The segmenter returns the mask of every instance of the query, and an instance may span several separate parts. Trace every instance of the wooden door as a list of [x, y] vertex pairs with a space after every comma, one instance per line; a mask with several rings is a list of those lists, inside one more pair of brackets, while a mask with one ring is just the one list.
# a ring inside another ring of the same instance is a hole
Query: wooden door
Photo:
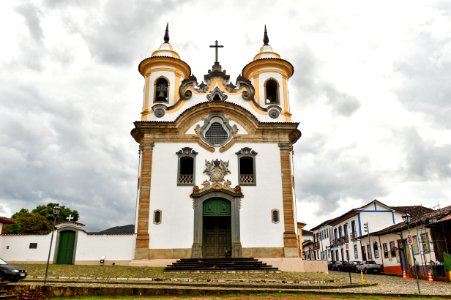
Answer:
[[231, 249], [230, 226], [230, 217], [204, 217], [204, 226], [203, 249], [203, 257], [208, 258], [224, 258]]
[[56, 263], [59, 264], [73, 264], [73, 260], [75, 240], [75, 232], [70, 230], [65, 230], [67, 231], [62, 231], [59, 236], [59, 241], [57, 259]]

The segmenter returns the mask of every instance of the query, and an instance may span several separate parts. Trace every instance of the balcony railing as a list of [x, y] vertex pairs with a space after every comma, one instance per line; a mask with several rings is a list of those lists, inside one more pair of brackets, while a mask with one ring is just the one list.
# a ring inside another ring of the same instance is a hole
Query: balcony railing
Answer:
[[255, 183], [255, 178], [254, 174], [240, 174], [239, 179], [239, 183], [242, 185], [254, 185]]
[[185, 174], [180, 174], [178, 180], [178, 184], [185, 185], [193, 184], [193, 177], [195, 177], [191, 174], [183, 175]]

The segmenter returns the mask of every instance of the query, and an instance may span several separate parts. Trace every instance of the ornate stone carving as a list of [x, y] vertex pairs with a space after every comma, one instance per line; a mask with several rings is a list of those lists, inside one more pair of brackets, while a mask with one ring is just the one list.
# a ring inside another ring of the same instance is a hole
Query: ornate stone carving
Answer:
[[196, 151], [189, 147], [185, 147], [183, 148], [177, 152], [175, 153], [179, 156], [193, 156], [199, 154]]
[[225, 101], [228, 97], [224, 92], [219, 89], [219, 87], [215, 87], [208, 95], [207, 93], [207, 99], [210, 101]]
[[253, 156], [257, 155], [257, 152], [248, 147], [245, 147], [241, 149], [237, 152], [235, 153], [239, 156]]
[[182, 81], [179, 90], [180, 98], [184, 100], [189, 100], [192, 96], [192, 91], [193, 89], [199, 92], [203, 92], [204, 93], [206, 92], [208, 87], [203, 81], [199, 84], [198, 85], [197, 79], [194, 75], [190, 75], [190, 77]]
[[239, 75], [236, 80], [236, 85], [230, 83], [226, 85], [226, 90], [229, 92], [234, 92], [244, 87], [244, 91], [242, 93], [242, 98], [245, 100], [253, 100], [254, 98], [255, 93], [255, 89], [252, 84], [250, 80], [247, 79], [241, 75]]
[[215, 191], [221, 191], [226, 193], [234, 197], [242, 197], [241, 187], [239, 186], [232, 187], [229, 180], [224, 179], [225, 175], [230, 174], [229, 166], [229, 162], [225, 162], [221, 160], [206, 161], [206, 168], [204, 172], [206, 174], [211, 178], [203, 182], [201, 189], [197, 186], [193, 186], [193, 191], [191, 195], [194, 198], [199, 197], [207, 193]]
[[[224, 182], [224, 179], [225, 175], [230, 174], [230, 171], [228, 167], [229, 165], [229, 161], [225, 162], [221, 160], [213, 160], [210, 162], [206, 160], [206, 168], [203, 173], [207, 174], [210, 178], [210, 182]], [[226, 184], [230, 187], [230, 181], [226, 180]]]

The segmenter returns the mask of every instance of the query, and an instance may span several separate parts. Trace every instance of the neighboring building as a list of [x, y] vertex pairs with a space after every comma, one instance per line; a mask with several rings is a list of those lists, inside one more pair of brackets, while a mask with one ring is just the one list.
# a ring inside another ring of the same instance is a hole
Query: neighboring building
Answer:
[[359, 238], [364, 235], [369, 231], [370, 233], [384, 228], [402, 221], [402, 213], [384, 204], [377, 200], [374, 200], [369, 203], [361, 207], [353, 209], [338, 217], [324, 222], [312, 229], [314, 236], [314, 241], [315, 259], [334, 261], [342, 261], [363, 260], [372, 259], [371, 253], [368, 252], [367, 245], [361, 244]]
[[[451, 248], [450, 234], [451, 206], [446, 207], [442, 209], [434, 210], [420, 206], [403, 206], [401, 207], [392, 207], [404, 214], [408, 213], [412, 217], [409, 224], [402, 222], [364, 236], [361, 240], [362, 245], [366, 245], [368, 249], [371, 249], [371, 254], [376, 262], [383, 264], [383, 272], [400, 275], [405, 271], [408, 275], [413, 276], [414, 258], [419, 271], [418, 273], [420, 278], [427, 278], [427, 272], [430, 267], [434, 268], [433, 275], [440, 275], [444, 276], [444, 269], [436, 269], [437, 261], [443, 263], [443, 252], [449, 252]], [[411, 240], [411, 246], [407, 241]]]
[[302, 136], [297, 123], [291, 122], [290, 103], [288, 96], [288, 80], [293, 74], [293, 66], [272, 49], [265, 29], [263, 45], [252, 61], [245, 65], [241, 73], [233, 84], [220, 64], [217, 51], [221, 45], [215, 44], [216, 58], [211, 70], [198, 82], [187, 63], [182, 61], [169, 42], [169, 36], [167, 32], [163, 44], [139, 65], [138, 70], [144, 78], [143, 110], [131, 133], [140, 148], [139, 184], [136, 221], [137, 232], [135, 260], [222, 257], [298, 258], [300, 251], [297, 228], [292, 158], [293, 154], [293, 144]]
[[3, 225], [6, 224], [13, 224], [15, 223], [14, 220], [9, 218], [3, 217], [0, 216], [0, 234], [4, 233], [3, 232]]
[[332, 220], [327, 220], [318, 225], [311, 229], [313, 236], [313, 242], [312, 247], [313, 255], [310, 255], [311, 259], [318, 260], [331, 260], [331, 253], [330, 249], [331, 243], [331, 236], [332, 228], [329, 224], [335, 219], [330, 219]]

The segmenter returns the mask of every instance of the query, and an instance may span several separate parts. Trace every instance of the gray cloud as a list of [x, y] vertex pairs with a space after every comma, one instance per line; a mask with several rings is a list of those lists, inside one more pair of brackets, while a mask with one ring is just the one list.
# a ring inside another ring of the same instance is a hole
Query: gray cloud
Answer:
[[329, 212], [339, 206], [339, 202], [344, 198], [360, 199], [364, 201], [368, 201], [384, 195], [389, 191], [383, 182], [383, 174], [377, 171], [368, 171], [370, 168], [370, 161], [369, 157], [357, 155], [353, 144], [345, 148], [333, 148], [327, 146], [328, 136], [305, 136], [296, 146], [296, 174], [297, 198], [301, 203], [304, 201], [315, 201], [319, 206], [318, 217]]
[[359, 100], [354, 96], [342, 91], [338, 90], [332, 83], [328, 82], [322, 81], [318, 73], [317, 59], [307, 45], [302, 45], [292, 52], [297, 54], [294, 58], [293, 63], [297, 68], [296, 72], [291, 82], [296, 90], [301, 101], [295, 102], [295, 107], [304, 107], [307, 105], [312, 105], [317, 104], [320, 99], [325, 98], [328, 104], [336, 114], [346, 117], [349, 117], [360, 108], [361, 104]]
[[408, 128], [403, 130], [401, 134], [403, 139], [406, 157], [405, 158], [405, 168], [404, 170], [406, 178], [417, 180], [427, 181], [447, 178], [451, 178], [451, 145], [436, 146], [432, 141], [424, 140], [415, 128]]
[[439, 126], [451, 126], [451, 84], [451, 58], [449, 55], [449, 49], [451, 49], [451, 41], [448, 39], [438, 39], [427, 33], [420, 33], [411, 42], [411, 46], [407, 55], [395, 63], [395, 72], [402, 77], [402, 82], [401, 86], [395, 90], [400, 101], [408, 110], [421, 113], [430, 121], [435, 123]]
[[24, 17], [26, 22], [27, 27], [32, 37], [37, 44], [42, 44], [42, 40], [44, 36], [43, 31], [41, 27], [40, 20], [41, 11], [36, 7], [29, 3], [26, 3], [16, 7], [16, 11]]

